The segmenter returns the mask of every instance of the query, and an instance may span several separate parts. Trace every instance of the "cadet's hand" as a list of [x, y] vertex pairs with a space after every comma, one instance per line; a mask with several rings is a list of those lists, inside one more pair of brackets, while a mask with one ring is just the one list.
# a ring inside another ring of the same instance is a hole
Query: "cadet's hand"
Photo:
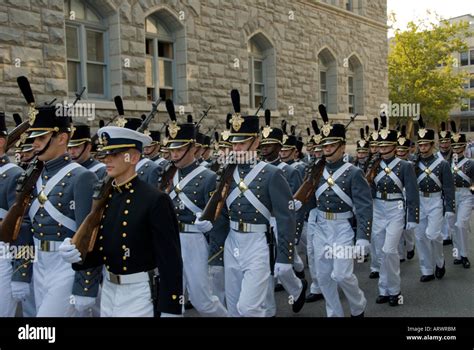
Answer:
[[82, 312], [90, 308], [95, 304], [96, 298], [94, 297], [89, 297], [83, 296], [73, 295], [74, 305], [75, 309], [80, 312]]
[[361, 247], [358, 249], [356, 249], [356, 251], [358, 259], [364, 258], [365, 254], [369, 253], [370, 243], [368, 240], [364, 239], [358, 239], [356, 242], [356, 247]]
[[29, 296], [30, 292], [30, 284], [26, 282], [20, 282], [12, 281], [11, 284], [11, 290], [13, 299], [20, 302], [25, 301], [28, 296]]
[[408, 222], [406, 225], [406, 230], [410, 230], [415, 229], [418, 225], [417, 223], [413, 222]]
[[81, 261], [80, 253], [73, 243], [71, 243], [71, 239], [67, 237], [59, 247], [58, 250], [63, 260], [69, 263], [76, 263]]
[[302, 205], [303, 205], [301, 201], [295, 199], [294, 201], [295, 211], [297, 211], [301, 209]]
[[202, 232], [203, 233], [210, 231], [213, 227], [212, 223], [210, 221], [206, 220], [201, 221], [200, 218], [202, 214], [203, 213], [196, 213], [196, 218], [195, 223], [194, 223], [198, 230]]

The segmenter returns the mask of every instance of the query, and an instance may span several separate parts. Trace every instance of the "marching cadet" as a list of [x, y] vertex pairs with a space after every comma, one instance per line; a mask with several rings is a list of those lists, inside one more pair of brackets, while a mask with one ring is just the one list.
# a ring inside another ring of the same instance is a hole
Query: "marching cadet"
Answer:
[[[271, 218], [275, 217], [279, 233], [275, 267], [275, 277], [284, 278], [292, 269], [295, 234], [295, 224], [294, 203], [290, 188], [281, 170], [267, 163], [256, 160], [256, 151], [259, 145], [258, 137], [259, 125], [258, 116], [241, 116], [240, 111], [240, 97], [237, 90], [233, 90], [231, 94], [235, 113], [231, 120], [231, 132], [229, 140], [233, 145], [233, 150], [243, 157], [236, 157], [236, 165], [226, 201], [230, 222], [230, 231], [225, 242], [224, 255], [226, 300], [229, 316], [236, 317], [266, 317], [268, 307], [265, 303], [271, 277], [270, 253], [266, 238]], [[294, 311], [299, 311], [304, 303], [305, 290], [304, 283], [291, 292], [295, 301], [292, 306]]]
[[417, 142], [419, 149], [420, 157], [415, 167], [420, 193], [420, 224], [415, 227], [415, 236], [421, 271], [422, 275], [420, 279], [421, 282], [428, 282], [436, 278], [441, 279], [445, 274], [445, 261], [443, 253], [443, 239], [441, 231], [443, 216], [443, 203], [445, 213], [444, 217], [450, 224], [455, 215], [455, 202], [453, 174], [451, 172], [450, 165], [444, 159], [433, 154], [434, 146], [435, 131], [431, 129], [426, 129], [421, 115], [419, 121], [420, 128], [418, 131], [418, 138]]
[[[269, 110], [265, 110], [265, 126], [263, 129], [260, 144], [261, 155], [264, 161], [280, 169], [288, 183], [293, 194], [300, 188], [302, 182], [302, 178], [297, 170], [284, 162], [281, 162], [279, 154], [282, 147], [283, 135], [283, 131], [278, 128], [273, 128], [270, 126], [271, 120], [271, 115]], [[297, 278], [304, 279], [304, 265], [302, 260], [297, 253], [297, 246], [300, 240], [297, 238], [295, 242], [293, 265], [294, 273], [289, 272], [287, 277], [281, 281], [284, 288], [291, 294], [296, 285], [299, 289], [300, 282]], [[303, 204], [298, 201], [295, 205], [297, 227], [296, 232], [297, 237], [300, 237], [304, 221], [304, 210], [299, 210]], [[275, 233], [276, 239], [278, 243], [278, 228], [273, 216], [270, 221]], [[270, 283], [270, 291], [273, 292], [273, 280]], [[268, 301], [274, 300], [272, 296]]]
[[342, 289], [349, 302], [352, 317], [363, 317], [367, 301], [353, 272], [354, 256], [346, 256], [349, 246], [353, 251], [354, 232], [348, 219], [355, 215], [357, 219], [356, 246], [355, 250], [360, 249], [359, 256], [363, 256], [365, 251], [370, 245], [369, 241], [372, 223], [372, 201], [370, 188], [362, 171], [350, 163], [344, 162], [343, 157], [345, 150], [345, 127], [341, 124], [330, 124], [329, 119], [322, 104], [320, 110], [323, 121], [321, 144], [323, 148], [326, 164], [314, 197], [310, 203], [311, 207], [317, 207], [317, 217], [313, 239], [313, 246], [316, 264], [317, 278], [326, 302], [327, 317], [343, 317], [344, 315], [338, 292], [338, 286]]
[[[409, 260], [413, 259], [415, 252], [415, 232], [413, 228], [409, 229], [405, 228], [403, 231], [398, 250], [399, 252], [400, 262], [405, 262], [405, 256]], [[406, 138], [406, 126], [402, 126], [397, 145], [396, 152], [397, 157], [405, 161], [408, 161], [413, 167], [413, 162], [409, 161], [409, 156], [410, 148], [412, 141]]]
[[390, 306], [399, 306], [401, 298], [400, 261], [398, 247], [405, 224], [405, 212], [407, 211], [407, 222], [406, 226], [408, 230], [413, 229], [419, 221], [419, 201], [418, 188], [414, 169], [411, 164], [395, 156], [398, 135], [397, 131], [388, 129], [387, 117], [382, 114], [378, 145], [381, 158], [372, 186], [374, 195], [372, 235], [371, 239], [374, 243], [376, 255], [380, 260], [379, 282], [378, 280], [379, 294], [376, 300], [377, 304], [389, 303]]
[[73, 127], [74, 130], [68, 144], [68, 151], [73, 161], [76, 162], [90, 171], [96, 174], [98, 179], [102, 179], [106, 175], [105, 165], [102, 163], [94, 159], [91, 154], [92, 146], [92, 142], [90, 128], [88, 125], [81, 123], [75, 123]]
[[[15, 201], [16, 195], [16, 186], [18, 178], [23, 172], [21, 168], [10, 161], [8, 157], [5, 153], [7, 143], [8, 133], [5, 120], [5, 114], [0, 111], [0, 221], [4, 219], [8, 211]], [[0, 241], [0, 317], [12, 317], [15, 315], [16, 303], [16, 299], [11, 292], [16, 293], [16, 289], [12, 291], [12, 260], [10, 256], [10, 244]], [[29, 294], [29, 289], [27, 293]]]
[[297, 139], [295, 135], [295, 126], [291, 126], [291, 134], [287, 134], [287, 123], [284, 119], [282, 122], [282, 129], [284, 134], [283, 137], [283, 144], [281, 149], [280, 154], [281, 161], [293, 167], [299, 171], [301, 178], [304, 178], [305, 172], [305, 165], [297, 159]]
[[[153, 186], [141, 180], [136, 172], [136, 164], [140, 161], [143, 146], [151, 142], [151, 138], [134, 130], [113, 126], [109, 126], [99, 129], [98, 133], [103, 145], [101, 153], [107, 168], [107, 175], [113, 178], [111, 193], [109, 193], [93, 250], [84, 259], [69, 239], [65, 239], [60, 249], [62, 258], [71, 264], [76, 271], [99, 267], [105, 265], [105, 276], [101, 293], [101, 303], [100, 308], [102, 317], [154, 317], [154, 301], [157, 297], [159, 305], [158, 310], [162, 316], [180, 316], [182, 307], [182, 264], [179, 239], [178, 226], [170, 198]], [[156, 292], [155, 278], [156, 268], [159, 268], [160, 277], [159, 290]]]
[[310, 128], [309, 127], [306, 129], [308, 137], [306, 145], [305, 144], [307, 154], [305, 156], [302, 160], [302, 162], [303, 162], [307, 165], [311, 162], [313, 158], [313, 154], [314, 146], [315, 146], [313, 138], [311, 134]]
[[[441, 129], [438, 133], [439, 150], [436, 155], [441, 158], [446, 160], [451, 165], [453, 152], [451, 145], [451, 132], [447, 130], [446, 123], [442, 121], [441, 125]], [[452, 244], [451, 231], [450, 225], [447, 221], [443, 219], [442, 231], [443, 239], [443, 245], [448, 245]]]
[[151, 144], [148, 146], [144, 147], [144, 151], [143, 152], [144, 156], [159, 165], [161, 164], [161, 162], [165, 161], [161, 156], [160, 158], [161, 149], [160, 138], [161, 140], [161, 135], [160, 131], [156, 131], [154, 130], [150, 131], [146, 130], [143, 134], [150, 136], [152, 140]]
[[[76, 282], [79, 277], [69, 265], [59, 258], [59, 246], [64, 239], [73, 235], [78, 227], [90, 211], [92, 199], [93, 187], [97, 180], [96, 175], [73, 161], [67, 151], [68, 142], [71, 135], [71, 129], [70, 118], [62, 116], [55, 106], [46, 105], [37, 108], [37, 114], [29, 130], [35, 154], [39, 161], [44, 162], [44, 167], [32, 193], [32, 201], [28, 213], [29, 236], [24, 238], [26, 242], [33, 239], [36, 250], [36, 260], [33, 266], [33, 280], [37, 317], [64, 317], [74, 315], [74, 307], [70, 301], [70, 296], [73, 290], [79, 289]], [[15, 260], [15, 265], [12, 285], [27, 295], [31, 278], [31, 274], [27, 264], [21, 260]], [[98, 288], [99, 275], [91, 276], [91, 288]], [[25, 232], [21, 231], [20, 236]]]
[[464, 156], [465, 149], [467, 144], [466, 135], [462, 134], [456, 132], [456, 126], [454, 122], [452, 122], [451, 131], [452, 129], [451, 143], [453, 150], [453, 154], [451, 167], [454, 175], [455, 187], [456, 211], [456, 222], [454, 226], [453, 245], [456, 253], [454, 264], [458, 265], [462, 264], [464, 268], [470, 268], [470, 262], [467, 257], [468, 253], [468, 236], [470, 232], [469, 224], [472, 211], [472, 204], [473, 197], [470, 189], [472, 188], [474, 176], [474, 161]]
[[24, 171], [27, 168], [29, 163], [33, 160], [34, 156], [34, 152], [33, 145], [30, 143], [22, 143], [18, 148], [16, 152], [17, 162], [18, 160], [18, 164]]
[[167, 100], [166, 105], [172, 122], [168, 125], [169, 138], [167, 147], [171, 154], [171, 160], [177, 169], [173, 176], [170, 194], [178, 220], [183, 264], [184, 284], [188, 291], [190, 300], [201, 316], [210, 317], [227, 317], [227, 312], [217, 296], [211, 294], [211, 287], [209, 283], [209, 268], [208, 264], [209, 252], [207, 237], [215, 235], [226, 235], [229, 229], [228, 220], [222, 215], [213, 225], [208, 222], [199, 220], [203, 210], [211, 195], [216, 189], [216, 174], [197, 161], [195, 157], [196, 127], [194, 123], [177, 124], [177, 120], [172, 100]]
[[368, 139], [369, 135], [367, 135], [367, 139], [364, 130], [364, 128], [360, 128], [360, 139], [357, 141], [356, 146], [357, 144], [356, 151], [357, 155], [355, 160], [354, 165], [359, 168], [365, 173], [366, 172], [369, 158], [369, 144]]

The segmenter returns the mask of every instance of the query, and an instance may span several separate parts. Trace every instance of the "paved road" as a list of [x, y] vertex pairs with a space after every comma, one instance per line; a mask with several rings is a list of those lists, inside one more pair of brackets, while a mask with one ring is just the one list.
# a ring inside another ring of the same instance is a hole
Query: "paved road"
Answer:
[[[364, 292], [368, 302], [365, 313], [366, 317], [474, 317], [474, 267], [465, 270], [461, 265], [453, 265], [452, 250], [452, 245], [444, 247], [446, 262], [446, 274], [443, 279], [424, 283], [419, 282], [420, 274], [418, 256], [401, 264], [402, 291], [404, 304], [396, 307], [391, 307], [387, 304], [378, 305], [374, 302], [378, 294], [377, 280], [368, 279], [370, 262], [360, 263], [355, 263], [355, 272], [361, 288]], [[324, 301], [306, 304], [298, 314], [294, 314], [288, 302], [288, 294], [284, 291], [276, 293], [278, 317], [326, 317]], [[471, 216], [470, 257], [471, 263], [474, 263], [474, 215]], [[348, 304], [341, 291], [341, 296], [346, 316], [350, 315]], [[197, 316], [196, 310], [189, 310], [185, 316]], [[306, 269], [307, 280], [310, 274]]]

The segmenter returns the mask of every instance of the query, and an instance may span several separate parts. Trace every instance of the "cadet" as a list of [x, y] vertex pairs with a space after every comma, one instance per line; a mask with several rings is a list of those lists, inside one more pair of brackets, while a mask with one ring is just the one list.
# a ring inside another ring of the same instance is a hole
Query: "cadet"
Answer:
[[445, 213], [444, 217], [450, 224], [455, 215], [455, 203], [453, 174], [451, 172], [450, 165], [444, 159], [433, 154], [435, 132], [431, 129], [426, 129], [421, 115], [419, 121], [420, 128], [418, 131], [418, 138], [417, 142], [419, 149], [420, 157], [415, 166], [420, 193], [420, 223], [415, 229], [415, 237], [422, 275], [419, 281], [424, 282], [430, 281], [436, 278], [441, 279], [445, 274], [445, 261], [443, 253], [443, 239], [441, 231], [443, 216], [443, 203]]
[[379, 295], [376, 300], [377, 304], [389, 303], [390, 307], [400, 305], [401, 284], [400, 275], [400, 260], [398, 252], [398, 247], [405, 224], [405, 214], [407, 210], [407, 222], [406, 226], [408, 230], [413, 229], [419, 221], [419, 201], [418, 188], [414, 169], [411, 164], [395, 156], [397, 141], [397, 131], [388, 129], [387, 117], [382, 114], [378, 145], [381, 158], [372, 186], [374, 195], [372, 232], [371, 239], [374, 244], [377, 256], [380, 260], [379, 283]]
[[[451, 132], [447, 130], [446, 123], [442, 121], [441, 125], [441, 129], [438, 133], [439, 150], [436, 155], [441, 158], [446, 160], [450, 165], [452, 162], [453, 151], [451, 145]], [[452, 244], [451, 229], [450, 225], [447, 221], [443, 219], [442, 231], [443, 239], [443, 245], [448, 245]]]
[[195, 158], [196, 127], [194, 123], [177, 124], [173, 101], [167, 100], [166, 105], [172, 122], [168, 125], [169, 137], [167, 148], [170, 150], [172, 163], [178, 168], [173, 177], [170, 195], [178, 219], [183, 263], [184, 283], [189, 293], [189, 298], [200, 315], [208, 317], [227, 317], [227, 311], [216, 296], [211, 294], [211, 290], [209, 282], [209, 268], [208, 264], [209, 252], [207, 237], [215, 235], [227, 235], [229, 228], [227, 219], [222, 215], [213, 225], [206, 221], [200, 221], [199, 218], [211, 195], [216, 190], [216, 174], [198, 162]]
[[287, 130], [287, 123], [283, 119], [282, 124], [282, 129], [284, 134], [283, 137], [283, 144], [281, 149], [280, 154], [281, 161], [293, 167], [299, 171], [301, 178], [304, 178], [305, 172], [305, 167], [304, 163], [299, 161], [297, 158], [297, 139], [295, 135], [295, 126], [291, 126], [291, 133], [292, 134], [288, 135]]
[[[100, 308], [102, 317], [152, 317], [154, 313], [153, 301], [158, 299], [158, 311], [163, 316], [180, 316], [182, 307], [182, 265], [177, 221], [170, 198], [156, 188], [139, 179], [135, 168], [140, 159], [143, 146], [151, 142], [150, 137], [133, 130], [112, 126], [99, 129], [98, 134], [102, 142], [101, 154], [107, 167], [107, 175], [113, 178], [112, 186], [100, 224], [93, 250], [83, 260], [78, 251], [68, 238], [64, 241], [60, 248], [63, 259], [72, 264], [75, 271], [98, 267], [105, 265], [105, 276], [101, 294], [101, 303]], [[155, 278], [156, 268], [159, 268], [160, 276], [159, 290], [156, 292]]]
[[454, 226], [453, 244], [456, 253], [454, 264], [458, 265], [462, 264], [464, 268], [470, 268], [470, 262], [467, 257], [468, 253], [468, 236], [470, 232], [469, 224], [470, 220], [470, 216], [472, 212], [473, 198], [470, 188], [472, 188], [474, 176], [474, 161], [465, 157], [464, 154], [467, 144], [466, 135], [457, 133], [455, 124], [452, 122], [452, 128], [451, 144], [454, 152], [451, 167], [454, 175], [455, 187], [456, 211], [456, 222]]
[[[355, 215], [357, 219], [356, 246], [356, 254], [363, 257], [364, 250], [368, 249], [372, 222], [372, 200], [369, 186], [362, 171], [351, 164], [343, 160], [345, 149], [345, 126], [340, 124], [330, 124], [327, 115], [324, 110], [321, 114], [323, 118], [322, 137], [321, 143], [326, 161], [325, 168], [311, 203], [313, 207], [317, 207], [317, 217], [313, 239], [313, 246], [316, 264], [317, 277], [326, 303], [327, 317], [343, 317], [344, 315], [338, 292], [338, 286], [342, 289], [349, 302], [352, 317], [363, 317], [366, 304], [366, 299], [353, 272], [353, 254], [347, 254], [353, 250], [354, 232], [348, 219]], [[320, 111], [324, 106], [320, 106]]]
[[88, 125], [81, 123], [75, 123], [73, 127], [74, 130], [68, 144], [68, 151], [71, 156], [72, 160], [76, 162], [95, 174], [100, 180], [104, 177], [106, 173], [105, 166], [104, 164], [94, 159], [91, 154], [92, 146], [92, 141], [91, 137], [90, 128]]
[[[15, 201], [16, 195], [16, 186], [18, 178], [23, 172], [20, 167], [10, 162], [9, 158], [5, 153], [7, 143], [8, 133], [5, 120], [5, 114], [0, 111], [0, 221], [4, 219], [8, 211]], [[12, 288], [11, 284], [13, 271], [12, 266], [12, 260], [10, 256], [10, 245], [0, 240], [0, 317], [11, 317], [15, 316], [16, 303], [15, 299], [12, 295]]]
[[[224, 255], [226, 302], [230, 316], [262, 317], [267, 314], [266, 298], [271, 276], [270, 255], [266, 237], [271, 217], [275, 217], [279, 233], [275, 268], [275, 277], [279, 277], [292, 270], [295, 235], [295, 223], [294, 204], [290, 188], [280, 169], [269, 164], [257, 160], [256, 154], [259, 144], [258, 140], [259, 124], [257, 116], [241, 116], [240, 111], [240, 97], [238, 91], [233, 90], [231, 94], [235, 112], [231, 121], [231, 132], [229, 140], [233, 145], [233, 150], [247, 157], [247, 159], [238, 159], [233, 175], [226, 203], [230, 221], [230, 232], [225, 242]], [[293, 310], [301, 308], [304, 302], [304, 293], [294, 295]]]
[[366, 172], [369, 160], [369, 139], [368, 139], [370, 135], [365, 135], [364, 129], [360, 127], [360, 139], [357, 141], [356, 146], [357, 144], [356, 150], [357, 154], [356, 158], [354, 162], [354, 165], [359, 168], [365, 173]]
[[[65, 238], [72, 237], [78, 226], [84, 219], [90, 211], [92, 199], [93, 187], [97, 180], [96, 175], [73, 161], [67, 151], [68, 142], [71, 135], [71, 126], [69, 117], [62, 117], [60, 111], [53, 106], [46, 105], [37, 108], [37, 114], [30, 129], [33, 147], [39, 161], [44, 162], [44, 167], [32, 193], [32, 201], [28, 213], [29, 236], [24, 238], [27, 241], [33, 239], [36, 250], [36, 260], [33, 266], [33, 280], [37, 317], [58, 317], [73, 316], [74, 308], [70, 301], [70, 296], [73, 290], [80, 289], [75, 282], [80, 275], [74, 273], [70, 265], [59, 258], [58, 248]], [[29, 290], [29, 284], [31, 280], [30, 265], [21, 260], [16, 260], [13, 277], [15, 288], [22, 289], [26, 295]], [[90, 277], [90, 288], [97, 288], [100, 276], [96, 274]]]

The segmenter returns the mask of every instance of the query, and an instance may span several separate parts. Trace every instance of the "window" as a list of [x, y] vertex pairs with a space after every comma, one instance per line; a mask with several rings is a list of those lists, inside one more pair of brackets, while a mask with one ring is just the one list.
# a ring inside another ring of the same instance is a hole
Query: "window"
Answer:
[[348, 98], [349, 109], [349, 113], [353, 114], [355, 109], [355, 104], [354, 85], [354, 78], [351, 74], [349, 77], [348, 75], [348, 94], [349, 100]]
[[87, 87], [86, 91], [88, 97], [105, 98], [107, 87], [107, 55], [105, 43], [107, 42], [107, 33], [106, 28], [98, 14], [89, 4], [81, 0], [66, 0], [64, 9], [66, 18], [66, 43], [68, 91], [74, 93], [82, 89], [83, 85]]
[[461, 101], [461, 106], [460, 110], [463, 112], [464, 112], [469, 110], [470, 100], [469, 98], [463, 98]]
[[461, 52], [461, 66], [465, 66], [469, 65], [468, 54], [468, 52]]
[[174, 95], [175, 77], [175, 68], [174, 39], [170, 30], [166, 27], [164, 23], [160, 23], [155, 17], [148, 17], [145, 24], [146, 36], [146, 61], [145, 65], [147, 94], [148, 101], [155, 100], [159, 97], [164, 100], [169, 99], [173, 100]]
[[461, 118], [460, 123], [460, 131], [463, 132], [468, 132], [469, 128], [469, 119], [467, 118]]
[[262, 33], [258, 33], [251, 37], [248, 44], [249, 64], [249, 107], [253, 109], [258, 108], [265, 98], [264, 108], [272, 109], [276, 109], [276, 74], [275, 51], [271, 42]]
[[474, 65], [474, 50], [470, 50], [470, 65]]
[[474, 74], [471, 74], [469, 87], [472, 88], [474, 88]]
[[351, 0], [346, 0], [346, 10], [351, 11], [353, 11], [353, 1]]
[[327, 108], [328, 100], [327, 81], [326, 77], [327, 73], [326, 71], [320, 71], [320, 88], [321, 100], [321, 104], [325, 105]]
[[320, 103], [325, 105], [328, 113], [337, 113], [337, 75], [336, 60], [334, 56], [329, 49], [325, 48], [318, 54], [319, 70], [319, 80]]

